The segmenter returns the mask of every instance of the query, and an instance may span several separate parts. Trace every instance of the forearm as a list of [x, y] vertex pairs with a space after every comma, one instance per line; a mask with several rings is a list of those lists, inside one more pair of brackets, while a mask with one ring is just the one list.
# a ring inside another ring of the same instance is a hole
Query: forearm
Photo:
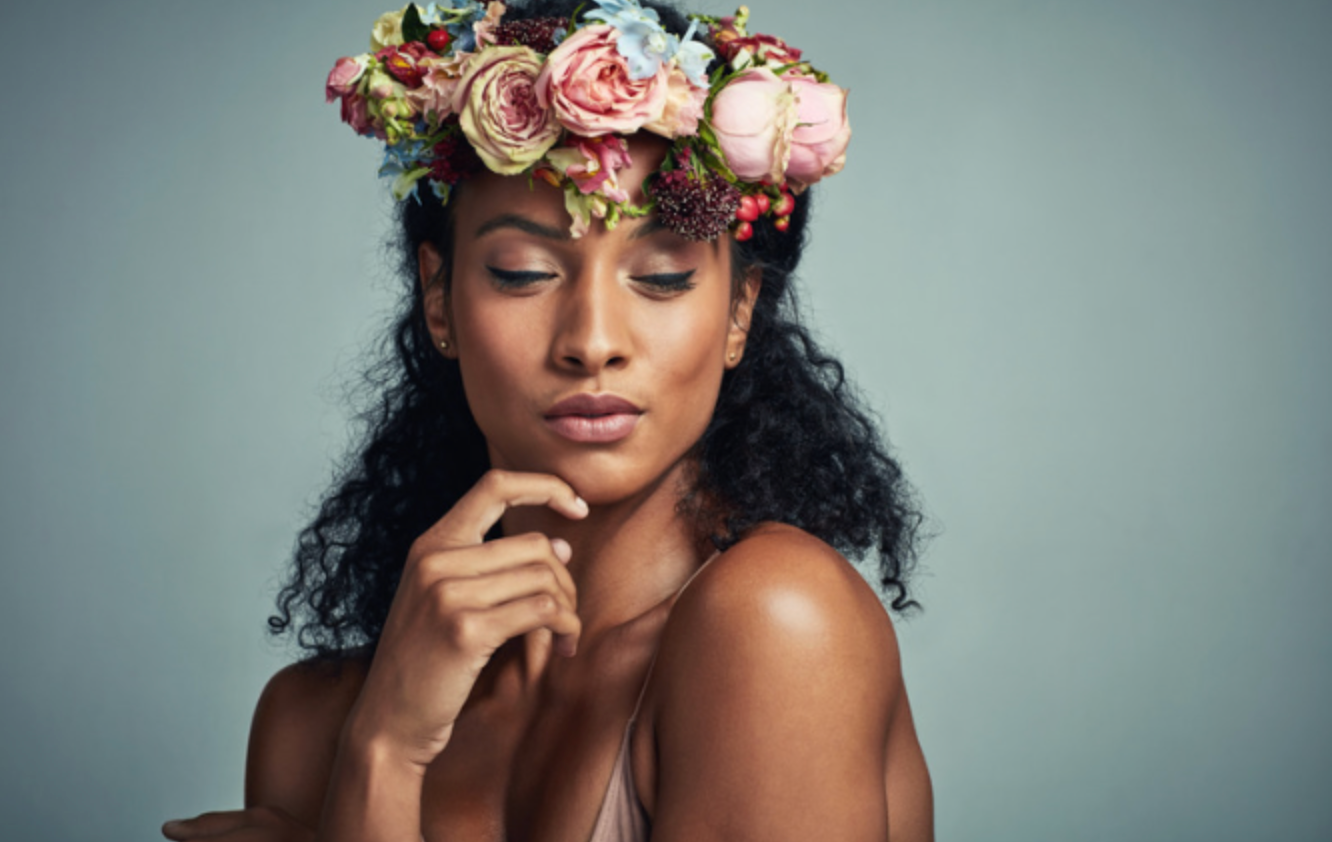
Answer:
[[359, 739], [348, 733], [341, 742], [326, 795], [316, 842], [422, 842], [421, 807], [424, 767], [403, 758], [375, 739]]

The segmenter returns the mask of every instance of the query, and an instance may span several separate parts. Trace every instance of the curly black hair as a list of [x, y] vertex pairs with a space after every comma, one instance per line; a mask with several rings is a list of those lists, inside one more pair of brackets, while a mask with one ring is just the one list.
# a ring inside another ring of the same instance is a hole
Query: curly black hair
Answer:
[[[691, 452], [697, 464], [695, 483], [677, 510], [723, 551], [760, 522], [777, 521], [803, 528], [854, 560], [877, 551], [879, 592], [898, 613], [921, 607], [908, 596], [907, 579], [915, 564], [923, 519], [898, 462], [891, 457], [874, 418], [845, 376], [843, 365], [822, 350], [800, 319], [793, 277], [806, 242], [812, 190], [797, 196], [787, 232], [777, 231], [766, 215], [755, 224], [752, 238], [733, 247], [732, 286], [736, 295], [746, 274], [757, 266], [762, 280], [741, 362], [724, 374], [714, 416]], [[365, 372], [363, 385], [375, 400], [358, 416], [364, 432], [339, 467], [314, 520], [298, 536], [292, 568], [277, 598], [278, 613], [268, 618], [269, 632], [280, 636], [296, 625], [298, 645], [316, 657], [336, 657], [377, 644], [411, 543], [456, 503], [490, 467], [486, 444], [466, 402], [458, 363], [439, 354], [427, 329], [417, 255], [420, 244], [431, 242], [450, 267], [453, 248], [453, 206], [427, 201], [400, 204], [396, 239], [403, 289], [392, 332]], [[577, 0], [536, 0], [509, 6], [505, 21], [574, 14]], [[682, 34], [688, 20], [671, 6], [649, 0], [667, 30]], [[499, 523], [487, 538], [500, 536]]]

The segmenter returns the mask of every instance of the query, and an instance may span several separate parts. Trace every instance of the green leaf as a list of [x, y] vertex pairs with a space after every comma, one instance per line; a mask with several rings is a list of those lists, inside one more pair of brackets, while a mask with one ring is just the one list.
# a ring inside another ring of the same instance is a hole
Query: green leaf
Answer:
[[587, 4], [585, 3], [580, 3], [569, 17], [569, 25], [567, 30], [567, 34], [573, 34], [578, 25], [578, 18], [582, 13]]
[[402, 33], [404, 42], [426, 42], [431, 30], [422, 22], [417, 6], [413, 3], [408, 5], [402, 20]]

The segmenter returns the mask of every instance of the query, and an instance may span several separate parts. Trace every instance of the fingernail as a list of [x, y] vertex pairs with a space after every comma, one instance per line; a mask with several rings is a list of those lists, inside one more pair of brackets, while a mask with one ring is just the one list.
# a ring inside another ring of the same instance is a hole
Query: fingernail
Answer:
[[169, 820], [163, 824], [162, 829], [163, 834], [177, 832], [183, 829], [183, 822], [179, 820]]
[[560, 641], [559, 647], [561, 654], [567, 657], [574, 657], [576, 653], [577, 647], [576, 641], [571, 638], [565, 638]]
[[579, 496], [575, 496], [575, 506], [585, 514], [590, 513], [590, 508], [587, 502]]
[[571, 558], [572, 554], [572, 550], [571, 545], [565, 540], [559, 537], [551, 539], [551, 545], [557, 556], [562, 562], [567, 564]]

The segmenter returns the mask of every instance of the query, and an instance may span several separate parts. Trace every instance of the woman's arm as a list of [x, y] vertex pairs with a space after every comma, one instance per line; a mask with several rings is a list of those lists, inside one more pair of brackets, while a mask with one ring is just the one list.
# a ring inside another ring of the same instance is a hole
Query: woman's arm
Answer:
[[245, 803], [248, 808], [266, 806], [281, 808], [312, 829], [318, 826], [343, 727], [365, 677], [366, 661], [358, 659], [326, 664], [297, 664], [282, 669], [268, 682], [258, 702], [252, 724], [247, 755], [245, 783]]
[[249, 808], [164, 826], [163, 833], [173, 839], [195, 838], [200, 827], [216, 837], [288, 842], [297, 829], [317, 828], [319, 842], [420, 842], [421, 795], [426, 768], [444, 748], [478, 675], [505, 640], [532, 633], [553, 633], [556, 649], [572, 657], [581, 628], [573, 581], [565, 567], [572, 551], [567, 542], [536, 532], [484, 541], [484, 537], [510, 506], [547, 505], [573, 519], [587, 517], [588, 507], [568, 484], [554, 475], [491, 470], [430, 528], [413, 542], [374, 654], [365, 668], [347, 672], [297, 666], [281, 672], [267, 686], [256, 711], [247, 764], [246, 800]]
[[261, 694], [252, 719], [246, 760], [244, 810], [215, 811], [187, 820], [171, 822], [163, 828], [164, 834], [174, 840], [246, 838], [268, 842], [306, 842], [314, 839], [344, 723], [365, 677], [365, 661], [358, 658], [338, 662], [300, 663], [284, 667], [269, 680]]
[[659, 749], [652, 830], [655, 842], [726, 840], [799, 840], [816, 839], [917, 842], [932, 839], [932, 801], [928, 772], [912, 727], [892, 624], [872, 590], [849, 563], [827, 545], [804, 532], [788, 527], [764, 532], [739, 543], [697, 577], [674, 605], [661, 646], [652, 720]]

